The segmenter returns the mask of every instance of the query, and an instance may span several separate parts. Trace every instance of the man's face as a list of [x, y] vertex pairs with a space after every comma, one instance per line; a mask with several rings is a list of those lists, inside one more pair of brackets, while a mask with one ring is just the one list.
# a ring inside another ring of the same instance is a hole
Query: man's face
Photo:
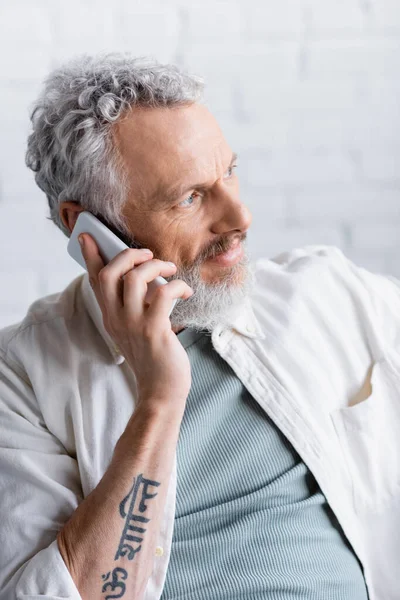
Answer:
[[[175, 275], [166, 280], [181, 278], [195, 290], [193, 296], [180, 305], [180, 311], [185, 304], [185, 316], [175, 307], [175, 324], [207, 326], [217, 322], [219, 313], [243, 297], [243, 290], [238, 294], [238, 288], [245, 286], [247, 258], [243, 242], [251, 222], [251, 212], [240, 202], [238, 179], [235, 172], [236, 158], [224, 137], [216, 121], [206, 107], [198, 103], [183, 107], [148, 109], [136, 109], [115, 125], [114, 134], [128, 177], [130, 189], [123, 213], [138, 247], [149, 247], [157, 259], [173, 261], [178, 266]], [[216, 255], [228, 249], [238, 241], [242, 242], [242, 255], [234, 264], [222, 265], [215, 259]]]
[[155, 257], [175, 262], [178, 268], [193, 266], [195, 262], [200, 263], [202, 279], [208, 283], [225, 277], [234, 267], [221, 266], [210, 258], [227, 249], [239, 239], [244, 240], [251, 221], [251, 216], [247, 208], [240, 202], [238, 180], [235, 170], [236, 160], [216, 121], [207, 108], [198, 103], [183, 107], [156, 109], [135, 109], [115, 127], [115, 139], [129, 175], [130, 191], [124, 211], [131, 232], [140, 245], [152, 249]]

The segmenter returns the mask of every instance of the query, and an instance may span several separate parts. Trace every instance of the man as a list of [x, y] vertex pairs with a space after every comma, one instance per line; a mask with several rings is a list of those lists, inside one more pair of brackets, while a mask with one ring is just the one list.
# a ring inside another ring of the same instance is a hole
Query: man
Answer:
[[[117, 55], [81, 57], [51, 74], [32, 116], [33, 130], [28, 143], [27, 162], [47, 196], [52, 220], [68, 237], [82, 209], [97, 215], [132, 246], [105, 265], [90, 234], [83, 235], [83, 250], [88, 272], [72, 281], [64, 291], [35, 301], [22, 321], [0, 331], [0, 505], [1, 511], [0, 600], [19, 598], [233, 599], [237, 598], [391, 600], [400, 597], [396, 572], [400, 546], [400, 459], [400, 282], [353, 265], [336, 246], [305, 246], [250, 265], [243, 247], [252, 217], [239, 198], [236, 157], [210, 112], [201, 102], [201, 82], [174, 67]], [[149, 305], [144, 300], [147, 286], [159, 274], [167, 280]], [[176, 305], [168, 318], [173, 299], [180, 298]]]

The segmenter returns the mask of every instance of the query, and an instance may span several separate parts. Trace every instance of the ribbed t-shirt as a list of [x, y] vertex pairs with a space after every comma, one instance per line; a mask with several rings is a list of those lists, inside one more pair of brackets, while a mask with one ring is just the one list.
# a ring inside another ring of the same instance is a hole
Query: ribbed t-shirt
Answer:
[[176, 508], [171, 555], [161, 600], [369, 600], [361, 565], [312, 473], [291, 444], [248, 391], [231, 368], [213, 348], [210, 333], [185, 329], [176, 335], [187, 351], [191, 363], [192, 383], [181, 425], [177, 447], [177, 479]]

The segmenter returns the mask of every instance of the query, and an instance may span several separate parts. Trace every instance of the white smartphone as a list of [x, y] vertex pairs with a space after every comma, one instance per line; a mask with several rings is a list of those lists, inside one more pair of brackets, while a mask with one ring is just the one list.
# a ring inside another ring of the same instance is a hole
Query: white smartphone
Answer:
[[[79, 214], [72, 232], [67, 246], [67, 250], [70, 256], [75, 260], [87, 271], [86, 264], [81, 252], [80, 244], [77, 238], [80, 233], [88, 233], [94, 238], [99, 249], [100, 254], [105, 265], [123, 250], [130, 247], [107, 226], [89, 211], [84, 211]], [[150, 304], [154, 293], [160, 285], [165, 285], [167, 282], [162, 276], [157, 276], [154, 280], [148, 283], [148, 289], [144, 300]], [[178, 299], [174, 299], [168, 316], [170, 315]]]

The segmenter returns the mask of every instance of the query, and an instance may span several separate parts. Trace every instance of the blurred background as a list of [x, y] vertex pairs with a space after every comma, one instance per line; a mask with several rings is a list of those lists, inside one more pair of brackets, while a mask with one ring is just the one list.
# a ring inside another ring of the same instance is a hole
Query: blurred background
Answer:
[[283, 251], [306, 244], [326, 244], [339, 246], [351, 260], [373, 271], [400, 277], [400, 0], [188, 0], [115, 0], [111, 3], [103, 0], [13, 0], [0, 6], [0, 134], [0, 327], [22, 319], [29, 305], [39, 297], [62, 290], [76, 276], [84, 271], [66, 253], [67, 239], [49, 219], [47, 201], [24, 162], [27, 136], [30, 130], [29, 110], [47, 73], [63, 61], [81, 52], [129, 51], [136, 55], [150, 55], [163, 62], [172, 62], [206, 78], [206, 102], [218, 120], [228, 141], [239, 155], [238, 172], [241, 183], [241, 197], [254, 215], [247, 246], [252, 258], [271, 257]]

